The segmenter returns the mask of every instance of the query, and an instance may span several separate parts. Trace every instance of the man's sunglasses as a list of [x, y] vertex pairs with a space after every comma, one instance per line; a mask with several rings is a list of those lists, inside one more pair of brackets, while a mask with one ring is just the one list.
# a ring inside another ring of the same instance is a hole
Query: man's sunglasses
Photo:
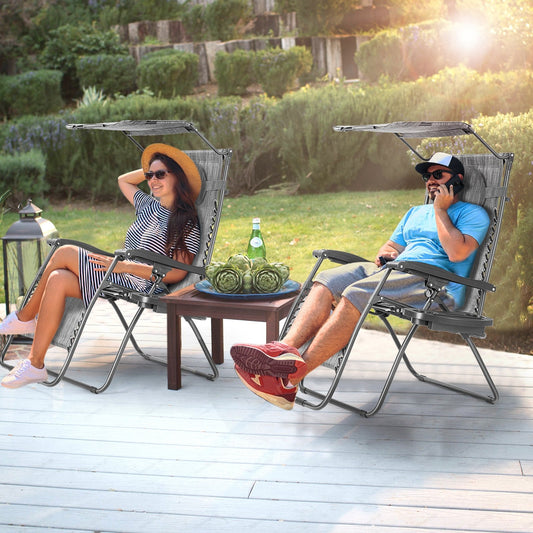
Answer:
[[156, 171], [149, 171], [144, 173], [146, 180], [149, 181], [154, 177], [159, 180], [163, 179], [167, 173], [171, 173], [167, 170], [158, 170]]
[[452, 174], [452, 172], [448, 170], [442, 169], [438, 169], [432, 172], [426, 172], [422, 173], [422, 178], [424, 182], [428, 182], [431, 177], [433, 176], [433, 178], [437, 180], [441, 180], [443, 177], [443, 173], [450, 174]]

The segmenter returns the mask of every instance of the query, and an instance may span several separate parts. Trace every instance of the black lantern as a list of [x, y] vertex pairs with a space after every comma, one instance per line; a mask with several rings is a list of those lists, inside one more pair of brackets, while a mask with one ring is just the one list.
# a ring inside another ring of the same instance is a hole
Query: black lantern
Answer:
[[49, 253], [48, 239], [59, 237], [54, 225], [49, 221], [41, 217], [42, 210], [33, 204], [29, 198], [26, 206], [19, 210], [19, 219], [11, 225], [3, 238], [4, 282], [6, 310], [6, 316], [18, 308], [26, 292], [34, 279], [37, 272]]

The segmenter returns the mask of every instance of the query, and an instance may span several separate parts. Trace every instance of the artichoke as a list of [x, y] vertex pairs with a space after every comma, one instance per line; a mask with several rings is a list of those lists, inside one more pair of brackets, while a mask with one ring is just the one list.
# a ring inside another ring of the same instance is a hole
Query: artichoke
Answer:
[[264, 258], [262, 257], [258, 257], [251, 260], [252, 264], [252, 270], [256, 270], [261, 267], [270, 263]]
[[241, 292], [243, 281], [243, 275], [239, 268], [226, 264], [216, 270], [213, 277], [209, 280], [211, 283], [215, 291], [222, 293], [233, 294]]
[[252, 293], [253, 291], [253, 280], [252, 273], [251, 271], [247, 271], [243, 276], [243, 293], [248, 294]]
[[256, 293], [274, 293], [280, 290], [284, 283], [282, 275], [278, 269], [272, 265], [267, 264], [252, 272], [252, 282], [253, 288]]
[[210, 283], [215, 274], [218, 269], [226, 263], [223, 262], [211, 262], [206, 268], [206, 277]]
[[290, 270], [288, 266], [282, 263], [278, 262], [272, 264], [280, 273], [281, 274], [283, 279], [283, 283], [284, 283], [289, 279], [290, 275]]
[[251, 261], [246, 255], [242, 254], [236, 254], [229, 257], [226, 263], [227, 265], [232, 266], [238, 269], [243, 273], [251, 269]]

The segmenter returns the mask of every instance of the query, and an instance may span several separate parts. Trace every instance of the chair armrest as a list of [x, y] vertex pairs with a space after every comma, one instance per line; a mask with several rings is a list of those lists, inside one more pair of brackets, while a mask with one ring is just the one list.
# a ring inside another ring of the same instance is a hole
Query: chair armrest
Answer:
[[191, 273], [195, 273], [201, 276], [205, 276], [205, 268], [176, 261], [161, 254], [142, 249], [134, 249], [132, 250], [117, 250], [114, 255], [121, 260], [141, 260], [141, 261], [154, 266], [154, 274], [160, 273], [164, 275], [173, 269], [177, 269], [184, 270]]
[[72, 245], [81, 248], [90, 252], [111, 257], [113, 257], [114, 254], [97, 248], [84, 242], [70, 239], [58, 238], [54, 239], [51, 239], [47, 241], [49, 245], [53, 247], [58, 248], [65, 245]]
[[313, 255], [317, 258], [321, 257], [326, 258], [336, 263], [344, 264], [356, 262], [368, 262], [368, 260], [357, 255], [346, 252], [334, 250], [326, 249], [321, 249], [319, 250], [314, 250]]
[[410, 274], [417, 275], [426, 279], [430, 277], [449, 282], [453, 282], [488, 292], [495, 292], [497, 287], [485, 281], [462, 277], [444, 269], [424, 263], [412, 261], [392, 261], [385, 264], [385, 267], [391, 269], [402, 271]]

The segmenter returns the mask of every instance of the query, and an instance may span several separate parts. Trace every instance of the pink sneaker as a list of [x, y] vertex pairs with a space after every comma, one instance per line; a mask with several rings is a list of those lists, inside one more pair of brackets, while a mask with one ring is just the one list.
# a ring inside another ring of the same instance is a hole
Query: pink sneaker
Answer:
[[0, 335], [17, 335], [32, 334], [35, 332], [36, 324], [36, 320], [35, 318], [29, 321], [25, 322], [19, 320], [16, 312], [11, 312], [0, 324]]
[[39, 383], [47, 380], [48, 376], [46, 368], [38, 369], [32, 365], [29, 359], [23, 359], [18, 362], [6, 376], [2, 379], [1, 384], [4, 387], [13, 389], [21, 387], [31, 383]]
[[305, 361], [300, 355], [297, 349], [289, 346], [281, 342], [275, 341], [264, 345], [242, 344], [234, 344], [231, 348], [230, 353], [235, 363], [243, 370], [251, 374], [257, 374], [263, 376], [269, 376], [296, 379], [298, 380], [305, 376], [307, 369]]
[[280, 408], [287, 410], [291, 410], [294, 405], [298, 386], [287, 387], [284, 382], [283, 378], [253, 374], [247, 372], [235, 365], [235, 370], [238, 376], [247, 388], [265, 400]]

